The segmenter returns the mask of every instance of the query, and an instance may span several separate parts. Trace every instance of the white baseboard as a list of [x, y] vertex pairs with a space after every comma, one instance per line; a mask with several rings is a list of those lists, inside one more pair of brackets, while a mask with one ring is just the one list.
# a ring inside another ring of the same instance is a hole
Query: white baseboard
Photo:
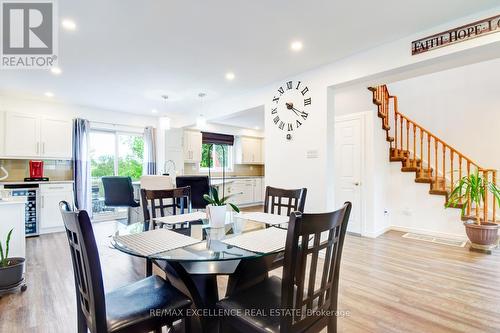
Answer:
[[376, 238], [381, 235], [392, 229], [392, 226], [388, 226], [383, 228], [382, 228], [374, 232], [363, 233], [362, 236], [365, 237], [372, 238]]

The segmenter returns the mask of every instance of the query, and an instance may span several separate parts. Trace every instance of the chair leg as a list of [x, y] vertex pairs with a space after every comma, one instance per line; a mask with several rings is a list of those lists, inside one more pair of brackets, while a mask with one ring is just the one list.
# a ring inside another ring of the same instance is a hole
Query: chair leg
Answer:
[[152, 272], [153, 268], [152, 265], [153, 265], [151, 260], [150, 259], [146, 259], [146, 277], [152, 276]]
[[188, 317], [183, 319], [184, 328], [184, 332], [186, 333], [190, 333], [191, 331], [191, 318]]
[[327, 332], [330, 333], [336, 333], [337, 331], [337, 319], [335, 314], [334, 316], [330, 317], [330, 319], [328, 321]]

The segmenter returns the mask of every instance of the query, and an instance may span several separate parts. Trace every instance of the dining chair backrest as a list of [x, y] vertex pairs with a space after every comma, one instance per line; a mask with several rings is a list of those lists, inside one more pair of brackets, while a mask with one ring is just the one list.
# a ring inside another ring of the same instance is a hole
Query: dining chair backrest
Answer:
[[192, 208], [195, 209], [205, 209], [208, 203], [206, 201], [203, 196], [210, 193], [209, 176], [177, 176], [176, 179], [176, 186], [181, 187], [190, 186], [191, 190]]
[[79, 314], [79, 320], [81, 320], [81, 314], [85, 318], [87, 326], [91, 332], [107, 332], [105, 297], [101, 268], [98, 251], [90, 219], [87, 212], [83, 210], [76, 212], [72, 211], [69, 204], [62, 200], [59, 204], [69, 244], [73, 266], [77, 303], [77, 310]]
[[[338, 291], [339, 273], [343, 244], [351, 209], [351, 202], [346, 202], [342, 208], [334, 212], [318, 214], [306, 214], [295, 212], [291, 214], [288, 229], [285, 249], [282, 284], [282, 308], [292, 310], [293, 315], [288, 315], [281, 318], [280, 328], [281, 332], [303, 332], [307, 330], [320, 331], [313, 328], [329, 326], [329, 332], [335, 332]], [[320, 251], [324, 251], [325, 256], [323, 264], [319, 260]]]
[[172, 215], [177, 215], [177, 204], [179, 201], [181, 214], [183, 214], [185, 209], [187, 208], [188, 212], [191, 212], [191, 191], [189, 186], [183, 187], [166, 190], [153, 190], [141, 189], [141, 198], [144, 215], [144, 219], [148, 220], [156, 218], [160, 216], [163, 217], [169, 214], [168, 209], [172, 208]]
[[264, 212], [273, 214], [290, 216], [291, 213], [295, 211], [304, 212], [304, 209], [307, 192], [307, 188], [295, 189], [284, 189], [267, 186], [265, 193]]
[[111, 207], [129, 207], [138, 205], [134, 199], [134, 192], [132, 184], [132, 181], [130, 177], [113, 176], [109, 177], [102, 177], [102, 181], [104, 190], [105, 201], [105, 205]]

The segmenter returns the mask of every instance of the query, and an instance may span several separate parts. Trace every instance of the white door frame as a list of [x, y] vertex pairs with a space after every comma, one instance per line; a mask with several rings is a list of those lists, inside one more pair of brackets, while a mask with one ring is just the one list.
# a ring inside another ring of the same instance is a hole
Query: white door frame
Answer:
[[[366, 236], [366, 209], [364, 185], [366, 184], [365, 174], [366, 152], [366, 118], [371, 111], [366, 112], [362, 112], [349, 114], [335, 117], [335, 126], [338, 122], [342, 122], [354, 120], [360, 120], [360, 153], [361, 157], [360, 174], [360, 184], [359, 188], [360, 192], [360, 201], [361, 206], [360, 213], [361, 236]], [[334, 174], [336, 178], [337, 170], [334, 170]], [[334, 150], [336, 146], [336, 142], [334, 143]], [[338, 185], [334, 181], [334, 186]], [[336, 152], [334, 152], [334, 156], [336, 156]]]

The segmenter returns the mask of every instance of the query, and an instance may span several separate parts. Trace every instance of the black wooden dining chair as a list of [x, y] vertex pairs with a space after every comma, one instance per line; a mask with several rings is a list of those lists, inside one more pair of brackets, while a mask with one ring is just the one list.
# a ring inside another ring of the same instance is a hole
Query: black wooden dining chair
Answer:
[[[116, 332], [124, 333], [156, 331], [161, 333], [161, 327], [169, 325], [180, 319], [184, 320], [185, 330], [189, 333], [189, 321], [179, 313], [183, 312], [185, 316], [187, 310], [191, 305], [192, 301], [159, 276], [152, 276], [131, 284], [106, 293], [104, 291], [100, 259], [90, 219], [86, 211], [73, 212], [67, 202], [61, 201], [60, 207], [70, 248], [74, 272], [77, 306], [78, 333], [82, 333], [88, 330], [93, 333]], [[157, 316], [151, 315], [151, 310], [162, 311], [161, 315]]]
[[297, 211], [304, 212], [304, 210], [307, 192], [307, 188], [295, 189], [284, 189], [267, 186], [265, 192], [264, 213], [269, 213], [273, 214], [290, 216], [291, 213]]
[[[169, 215], [176, 215], [179, 210], [181, 214], [184, 214], [187, 206], [187, 212], [191, 213], [191, 190], [189, 186], [165, 190], [153, 190], [141, 189], [141, 196], [144, 215], [144, 219], [150, 222], [154, 230], [163, 225], [154, 219], [158, 217], [163, 217]], [[164, 271], [166, 270], [166, 262], [146, 259], [146, 276], [152, 275], [152, 269], [154, 264]], [[190, 236], [191, 230], [191, 225], [197, 224], [201, 224], [201, 222], [190, 222], [187, 226], [183, 226], [174, 228], [173, 231]], [[180, 209], [176, 206], [179, 202]]]
[[[329, 333], [337, 332], [337, 322], [336, 318], [340, 264], [345, 234], [351, 209], [351, 203], [346, 202], [342, 208], [334, 212], [319, 214], [302, 214], [298, 212], [291, 214], [287, 233], [284, 264], [282, 278], [272, 277], [228, 297], [217, 303], [217, 308], [222, 309], [225, 314], [236, 314], [225, 316], [220, 320], [221, 332], [284, 332], [288, 333], [305, 332], [318, 332], [327, 327]], [[319, 251], [325, 251], [325, 257], [324, 262], [319, 261]], [[277, 309], [288, 310], [278, 315], [271, 313]]]
[[[186, 209], [190, 214], [191, 210], [191, 190], [189, 186], [182, 187], [164, 190], [153, 190], [141, 189], [141, 198], [144, 216], [144, 220], [149, 220], [170, 215], [176, 215], [178, 208], [183, 215]], [[153, 220], [153, 226], [157, 226], [156, 222]]]

